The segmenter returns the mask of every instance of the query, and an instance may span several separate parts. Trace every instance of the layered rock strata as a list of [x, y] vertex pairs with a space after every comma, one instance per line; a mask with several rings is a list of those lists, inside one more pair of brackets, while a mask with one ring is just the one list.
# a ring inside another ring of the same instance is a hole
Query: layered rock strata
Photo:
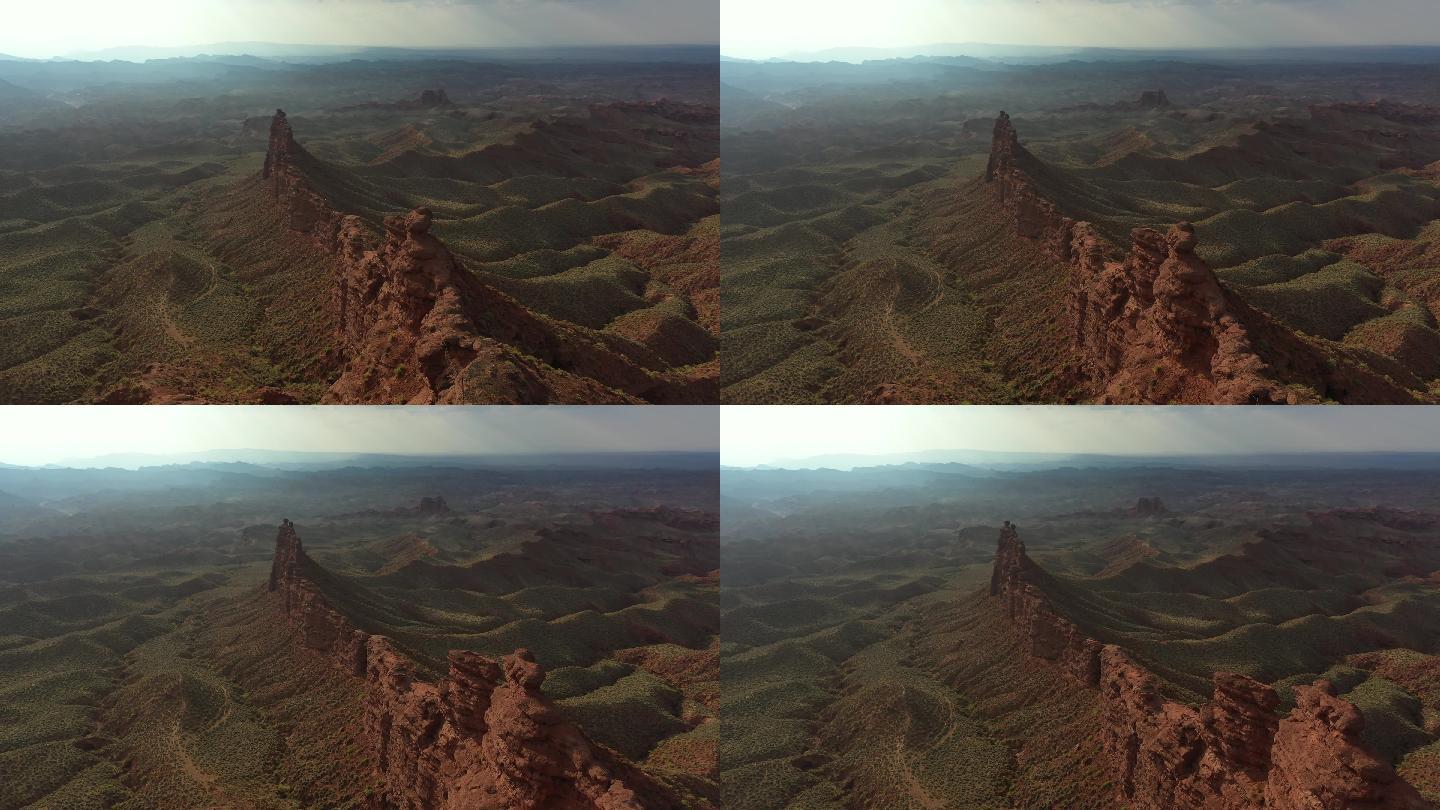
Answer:
[[418, 676], [415, 664], [386, 637], [361, 632], [329, 604], [318, 583], [324, 574], [306, 555], [292, 523], [287, 520], [280, 526], [268, 589], [279, 596], [281, 609], [302, 643], [363, 682], [364, 741], [373, 753], [380, 789], [368, 804], [376, 810], [635, 810], [678, 806], [678, 802], [647, 776], [590, 742], [540, 691], [546, 674], [528, 650], [521, 649], [498, 662], [469, 651], [451, 650], [448, 674], [433, 684]]
[[1071, 269], [1071, 282], [1067, 310], [1077, 384], [1101, 403], [1254, 404], [1293, 403], [1301, 400], [1280, 379], [1300, 382], [1328, 398], [1353, 402], [1412, 402], [1415, 398], [1407, 389], [1345, 358], [1324, 355], [1268, 316], [1234, 297], [1196, 252], [1195, 227], [1183, 221], [1163, 232], [1147, 227], [1132, 229], [1130, 249], [1125, 253], [1106, 239], [1093, 224], [1068, 217], [1040, 189], [1052, 172], [1024, 148], [1008, 115], [1002, 111], [994, 125], [991, 152], [984, 178], [1018, 236], [1042, 242], [1048, 256]]
[[989, 594], [1003, 604], [1029, 655], [1049, 663], [1099, 693], [1101, 745], [1116, 785], [1117, 799], [1135, 807], [1186, 810], [1422, 810], [1431, 806], [1385, 762], [1372, 753], [1358, 736], [1365, 719], [1354, 705], [1338, 697], [1328, 682], [1296, 687], [1297, 706], [1283, 718], [1278, 712], [1279, 697], [1272, 687], [1238, 673], [1214, 672], [1212, 701], [1196, 708], [1164, 697], [1160, 679], [1113, 644], [1101, 644], [1057, 612], [1045, 590], [1056, 583], [1028, 557], [1017, 529], [1007, 521], [1000, 535]]

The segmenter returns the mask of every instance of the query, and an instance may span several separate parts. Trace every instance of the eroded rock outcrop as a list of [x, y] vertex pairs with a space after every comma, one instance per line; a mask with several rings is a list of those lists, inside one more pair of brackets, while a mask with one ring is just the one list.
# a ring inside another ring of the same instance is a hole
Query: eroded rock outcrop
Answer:
[[330, 305], [338, 325], [338, 377], [322, 399], [327, 403], [454, 404], [639, 403], [681, 404], [714, 401], [713, 381], [666, 374], [644, 350], [616, 338], [540, 316], [466, 270], [441, 240], [431, 233], [433, 215], [427, 207], [385, 218], [379, 243], [362, 217], [335, 212], [316, 185], [337, 181], [330, 170], [299, 146], [284, 111], [276, 110], [261, 178], [284, 224], [332, 257], [336, 284]]
[[307, 175], [319, 164], [295, 139], [293, 129], [284, 111], [277, 109], [271, 123], [266, 157], [262, 170], [262, 178], [276, 202], [276, 207], [286, 227], [304, 235], [316, 246], [326, 252], [334, 252], [342, 218], [312, 186]]
[[545, 671], [524, 648], [498, 662], [469, 651], [451, 650], [448, 675], [431, 684], [419, 675], [414, 662], [385, 637], [358, 630], [327, 602], [318, 583], [325, 574], [308, 559], [293, 525], [287, 520], [280, 527], [268, 590], [280, 596], [282, 609], [305, 647], [325, 655], [346, 673], [364, 680], [364, 744], [372, 749], [380, 788], [370, 799], [371, 808], [406, 810], [643, 810], [678, 806], [678, 802], [648, 776], [590, 742], [540, 691]]
[[1181, 221], [1164, 232], [1149, 227], [1133, 228], [1128, 253], [1107, 240], [1093, 224], [1068, 218], [1042, 189], [1066, 182], [1022, 147], [1009, 116], [1002, 111], [995, 123], [985, 180], [1018, 235], [1041, 242], [1048, 256], [1071, 269], [1071, 284], [1067, 304], [1076, 384], [1101, 403], [1260, 404], [1300, 402], [1299, 394], [1280, 380], [1302, 383], [1326, 397], [1348, 402], [1411, 402], [1416, 398], [1405, 388], [1336, 353], [1324, 353], [1227, 290], [1210, 267], [1195, 253], [1197, 241], [1193, 225]]
[[430, 232], [434, 217], [423, 207], [403, 216], [386, 217], [382, 243], [372, 249], [367, 246], [367, 233], [361, 218], [347, 215], [341, 223], [336, 302], [348, 362], [326, 396], [326, 402], [402, 402], [417, 404], [484, 402], [517, 404], [554, 402], [619, 403], [640, 401], [661, 383], [603, 345], [579, 335], [566, 336], [567, 328], [537, 316], [510, 297], [476, 279], [465, 271], [446, 246]]
[[1369, 751], [1358, 736], [1364, 718], [1352, 704], [1335, 696], [1328, 683], [1296, 687], [1297, 707], [1283, 718], [1278, 713], [1279, 697], [1273, 688], [1243, 674], [1214, 672], [1212, 701], [1197, 708], [1165, 697], [1160, 679], [1113, 644], [1100, 644], [1055, 610], [1045, 590], [1057, 584], [1029, 558], [1016, 528], [1007, 521], [1001, 531], [990, 589], [991, 596], [1001, 600], [1028, 653], [1098, 691], [1102, 723], [1098, 732], [1119, 800], [1135, 807], [1186, 810], [1359, 810], [1371, 808], [1418, 810], [1431, 806], [1385, 762]]
[[330, 605], [321, 592], [316, 582], [317, 569], [305, 553], [293, 524], [288, 519], [281, 522], [267, 590], [279, 594], [283, 611], [298, 632], [302, 645], [330, 657], [339, 668], [353, 675], [365, 673], [369, 634], [356, 628]]
[[1001, 532], [990, 589], [991, 595], [1001, 598], [1012, 622], [1016, 625], [1028, 654], [1051, 662], [1085, 684], [1094, 686], [1098, 683], [1100, 644], [1082, 633], [1076, 625], [1055, 611], [1041, 586], [1049, 577], [1028, 558], [1016, 527], [1007, 521]]
[[1320, 808], [1422, 810], [1432, 807], [1385, 762], [1366, 749], [1359, 736], [1365, 718], [1353, 704], [1335, 696], [1333, 686], [1323, 679], [1312, 686], [1296, 686], [1296, 708], [1279, 723], [1272, 755], [1273, 765], [1265, 793], [1265, 806], [1282, 809]]
[[386, 792], [386, 806], [411, 810], [637, 810], [664, 805], [662, 800], [644, 805], [632, 785], [654, 793], [655, 786], [633, 769], [619, 765], [595, 747], [539, 692], [545, 673], [524, 648], [498, 662], [468, 651], [450, 651], [448, 675], [433, 685], [416, 677], [413, 665], [382, 636], [371, 638], [365, 718], [366, 733], [378, 744], [378, 766]]

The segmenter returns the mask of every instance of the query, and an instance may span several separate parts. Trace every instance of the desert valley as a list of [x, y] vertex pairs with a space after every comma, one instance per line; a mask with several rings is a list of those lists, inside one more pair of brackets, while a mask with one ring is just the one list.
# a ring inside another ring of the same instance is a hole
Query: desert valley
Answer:
[[1062, 49], [1023, 56], [806, 57], [722, 62], [722, 138], [726, 157], [722, 251], [723, 400], [728, 403], [1429, 403], [1440, 397], [1440, 84], [1440, 48], [1207, 49], [1200, 43], [1181, 49]]
[[[1440, 456], [1430, 453], [1145, 454], [1057, 452], [940, 453], [835, 454], [722, 469], [721, 783], [725, 806], [751, 808], [1083, 808], [1275, 810], [1431, 809], [1440, 801]], [[1070, 417], [1049, 413], [1013, 421], [1042, 436]], [[1105, 435], [1148, 434], [1151, 418], [1130, 414]], [[872, 431], [899, 438], [902, 417], [872, 420]], [[1203, 436], [1228, 418], [1216, 413], [1191, 429]], [[804, 432], [803, 420], [790, 419], [781, 430]]]
[[704, 808], [717, 806], [718, 614], [718, 523], [713, 455], [638, 453], [535, 459], [276, 458], [269, 461], [157, 465], [137, 469], [0, 467], [0, 773], [0, 808], [315, 808]]
[[477, 51], [374, 48], [282, 56], [176, 56], [138, 61], [0, 59], [0, 399], [9, 403], [680, 403], [716, 401], [718, 309], [718, 112], [713, 48], [656, 47]]

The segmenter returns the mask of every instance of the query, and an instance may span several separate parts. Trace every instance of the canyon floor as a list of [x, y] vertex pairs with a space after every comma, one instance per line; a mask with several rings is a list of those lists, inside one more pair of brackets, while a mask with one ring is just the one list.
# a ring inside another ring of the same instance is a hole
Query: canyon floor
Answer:
[[[1176, 55], [1166, 59], [1024, 66], [963, 59], [877, 60], [859, 64], [729, 62], [722, 65], [722, 138], [726, 159], [722, 238], [722, 399], [728, 403], [1032, 403], [1433, 402], [1440, 393], [1436, 234], [1440, 234], [1440, 105], [1433, 64], [1242, 64]], [[1190, 222], [1192, 242], [1172, 256], [1142, 229], [1164, 232]]]
[[753, 808], [1286, 808], [1433, 807], [1440, 798], [1440, 636], [1440, 511], [1434, 470], [1239, 470], [1150, 463], [1141, 467], [1023, 469], [943, 464], [815, 470], [729, 470], [722, 472], [722, 793], [726, 806]]
[[[714, 65], [682, 52], [675, 61], [577, 62], [396, 59], [308, 65], [247, 58], [64, 64], [0, 61], [0, 271], [0, 400], [13, 403], [246, 403], [377, 402], [714, 401], [718, 320], [718, 117]], [[448, 249], [444, 280], [428, 277], [437, 270], [373, 261], [360, 278], [348, 273], [337, 242], [343, 216], [370, 242], [385, 232], [384, 219], [424, 208], [434, 219], [432, 237]], [[524, 368], [455, 380], [458, 353]], [[294, 139], [273, 139], [277, 107], [287, 112]], [[517, 313], [502, 325], [485, 322], [483, 302]], [[460, 304], [448, 304], [440, 286], [471, 289]], [[402, 348], [368, 346], [361, 336], [379, 333]], [[371, 290], [363, 300], [343, 292], [347, 282]], [[447, 344], [445, 358], [410, 343]]]
[[715, 807], [718, 800], [718, 549], [714, 469], [508, 470], [421, 466], [304, 470], [226, 463], [124, 470], [0, 470], [0, 582], [1, 808], [132, 808]]

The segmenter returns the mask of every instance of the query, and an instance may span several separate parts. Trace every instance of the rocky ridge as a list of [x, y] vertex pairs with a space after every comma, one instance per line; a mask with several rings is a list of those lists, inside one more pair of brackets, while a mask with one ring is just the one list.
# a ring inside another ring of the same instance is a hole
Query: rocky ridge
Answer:
[[1001, 112], [994, 125], [991, 151], [984, 178], [1019, 236], [1041, 242], [1049, 256], [1072, 271], [1067, 309], [1077, 384], [1100, 403], [1249, 404], [1297, 403], [1303, 399], [1287, 382], [1300, 382], [1330, 398], [1352, 402], [1414, 402], [1414, 396], [1404, 388], [1339, 355], [1326, 354], [1232, 294], [1196, 253], [1195, 227], [1183, 221], [1163, 232], [1147, 227], [1132, 229], [1130, 251], [1124, 252], [1107, 240], [1093, 224], [1068, 217], [1040, 189], [1050, 170], [1024, 148], [1007, 113]]
[[1053, 580], [1028, 557], [1016, 527], [1007, 521], [1001, 531], [989, 594], [1000, 600], [1030, 656], [1047, 662], [1098, 693], [1102, 724], [1098, 732], [1119, 799], [1137, 807], [1162, 807], [1180, 810], [1380, 810], [1422, 810], [1431, 806], [1385, 762], [1368, 749], [1358, 736], [1365, 719], [1354, 705], [1338, 697], [1328, 681], [1296, 687], [1297, 706], [1283, 718], [1276, 710], [1281, 700], [1272, 687], [1238, 673], [1214, 672], [1212, 701], [1197, 708], [1163, 697], [1160, 679], [1129, 657], [1120, 647], [1095, 640], [1055, 610], [1044, 589]]
[[418, 675], [414, 663], [387, 638], [357, 629], [329, 603], [316, 579], [323, 574], [307, 556], [292, 523], [286, 519], [279, 529], [268, 591], [278, 596], [281, 610], [304, 647], [322, 655], [347, 674], [363, 680], [364, 744], [372, 749], [381, 788], [367, 805], [375, 810], [633, 810], [676, 806], [666, 790], [642, 773], [590, 742], [540, 691], [546, 674], [527, 649], [520, 649], [498, 662], [469, 651], [451, 650], [448, 674], [437, 682], [427, 682]]
[[639, 403], [683, 404], [714, 400], [711, 381], [666, 375], [642, 346], [538, 316], [511, 297], [471, 275], [431, 231], [434, 216], [425, 208], [386, 218], [378, 245], [362, 217], [338, 213], [316, 188], [311, 176], [324, 176], [327, 170], [297, 142], [284, 111], [276, 110], [261, 178], [285, 225], [333, 258], [335, 281], [332, 308], [338, 320], [341, 374], [322, 399], [328, 403], [468, 404]]

